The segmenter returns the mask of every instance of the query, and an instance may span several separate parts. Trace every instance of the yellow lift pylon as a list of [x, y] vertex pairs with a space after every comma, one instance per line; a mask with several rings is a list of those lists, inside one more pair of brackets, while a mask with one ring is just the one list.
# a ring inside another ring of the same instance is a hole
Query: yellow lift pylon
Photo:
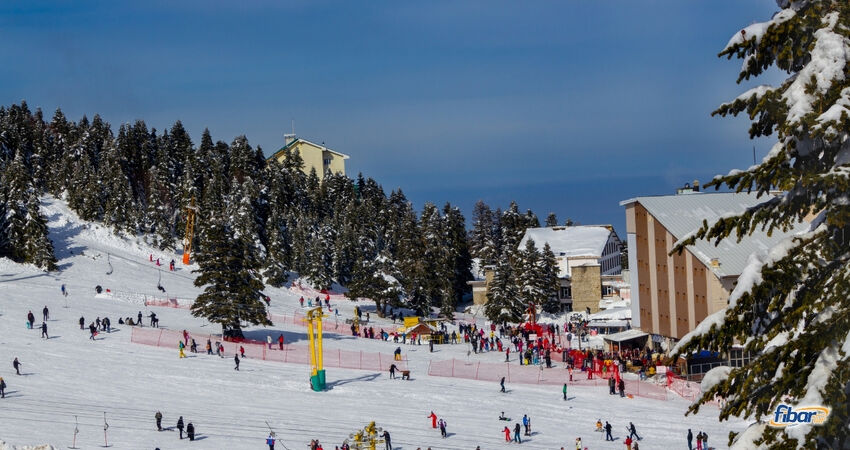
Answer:
[[[325, 389], [326, 383], [325, 372], [323, 366], [322, 327], [322, 318], [326, 316], [320, 306], [307, 311], [306, 318], [308, 328], [309, 344], [311, 367], [311, 376], [310, 380], [312, 389], [317, 392]], [[315, 334], [314, 331], [314, 324], [315, 326]]]

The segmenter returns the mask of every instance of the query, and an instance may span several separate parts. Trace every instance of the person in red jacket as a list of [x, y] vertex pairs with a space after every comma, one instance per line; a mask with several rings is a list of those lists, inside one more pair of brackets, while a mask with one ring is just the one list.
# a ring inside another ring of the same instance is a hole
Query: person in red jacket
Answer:
[[431, 419], [432, 419], [432, 428], [437, 428], [437, 417], [433, 411], [430, 412], [432, 413], [428, 416], [427, 417]]
[[281, 333], [278, 338], [279, 348], [281, 350], [283, 350], [284, 340], [284, 339]]
[[506, 425], [503, 430], [503, 431], [505, 434], [505, 441], [507, 442], [511, 442], [511, 431]]

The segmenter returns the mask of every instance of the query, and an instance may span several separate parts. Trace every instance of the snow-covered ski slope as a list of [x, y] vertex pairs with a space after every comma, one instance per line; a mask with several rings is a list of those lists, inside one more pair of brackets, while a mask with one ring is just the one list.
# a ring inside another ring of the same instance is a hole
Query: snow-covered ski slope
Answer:
[[[309, 366], [245, 359], [237, 373], [231, 354], [224, 359], [199, 353], [179, 360], [176, 341], [172, 350], [130, 343], [130, 327], [118, 324], [118, 318], [156, 312], [162, 327], [205, 334], [219, 332], [219, 328], [191, 316], [187, 309], [147, 308], [136, 303], [145, 295], [163, 297], [157, 289], [158, 278], [169, 296], [191, 298], [198, 294], [191, 268], [178, 263], [176, 272], [168, 272], [168, 261], [176, 256], [154, 250], [136, 240], [117, 237], [104, 227], [79, 220], [62, 201], [45, 197], [44, 204], [61, 269], [51, 274], [0, 259], [0, 374], [8, 383], [6, 399], [0, 400], [0, 439], [12, 445], [50, 444], [63, 449], [72, 445], [76, 418], [80, 424], [75, 446], [90, 449], [104, 445], [104, 411], [106, 415], [108, 445], [118, 449], [263, 449], [269, 423], [287, 449], [302, 449], [315, 437], [329, 450], [372, 420], [390, 432], [395, 449], [492, 449], [518, 445], [505, 443], [500, 412], [512, 418], [511, 427], [527, 413], [532, 420], [532, 436], [522, 438], [524, 447], [540, 449], [575, 448], [575, 439], [580, 436], [588, 449], [622, 449], [629, 420], [634, 422], [642, 438], [641, 449], [685, 449], [687, 428], [707, 431], [713, 446], [724, 449], [728, 431], [745, 429], [743, 421], [717, 423], [717, 411], [709, 407], [698, 416], [683, 417], [688, 402], [678, 399], [666, 401], [608, 396], [606, 388], [571, 387], [568, 401], [563, 401], [560, 386], [507, 385], [509, 393], [500, 393], [497, 383], [427, 376], [428, 360], [467, 359], [494, 362], [504, 361], [503, 353], [467, 355], [467, 345], [439, 346], [430, 354], [427, 346], [403, 346], [413, 375], [411, 381], [389, 380], [387, 373], [327, 368], [328, 391], [317, 393], [308, 389]], [[397, 344], [327, 334], [324, 343], [326, 351], [337, 349], [392, 353]], [[305, 328], [290, 324], [251, 328], [245, 334], [258, 339], [283, 333], [287, 343], [306, 344]], [[269, 288], [272, 312], [282, 314], [300, 310], [298, 295], [288, 290]], [[110, 317], [113, 333], [103, 333], [93, 342], [77, 322], [82, 315], [87, 325], [97, 317]], [[197, 442], [179, 441], [174, 426], [179, 416], [196, 426]], [[593, 430], [597, 417], [612, 422], [616, 442], [608, 442]], [[426, 417], [432, 410], [447, 421], [449, 437], [442, 439]], [[49, 307], [48, 339], [40, 338], [42, 307]], [[355, 302], [333, 302], [343, 317], [351, 317]], [[157, 432], [153, 414], [161, 410], [168, 431]], [[95, 297], [96, 284], [117, 293], [115, 298]], [[27, 311], [37, 316], [35, 330], [25, 328]], [[16, 356], [22, 363], [22, 376], [16, 376], [11, 364]], [[148, 261], [151, 254], [161, 258], [161, 268]], [[376, 329], [391, 325], [372, 316]], [[67, 299], [59, 293], [62, 283], [69, 289]], [[366, 311], [373, 311], [374, 304], [360, 303]]]

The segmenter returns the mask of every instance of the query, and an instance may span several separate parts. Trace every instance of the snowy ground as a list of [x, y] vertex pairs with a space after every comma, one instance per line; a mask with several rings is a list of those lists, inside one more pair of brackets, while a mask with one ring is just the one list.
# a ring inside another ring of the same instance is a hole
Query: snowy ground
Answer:
[[[504, 395], [494, 383], [427, 376], [428, 360], [467, 359], [467, 346], [438, 346], [436, 353], [428, 353], [427, 346], [405, 347], [413, 377], [412, 381], [389, 380], [385, 373], [328, 368], [328, 390], [317, 394], [308, 388], [309, 366], [244, 359], [239, 372], [233, 370], [233, 361], [199, 354], [178, 360], [176, 351], [130, 343], [130, 327], [117, 324], [118, 318], [150, 313], [126, 294], [124, 299], [95, 298], [96, 284], [117, 292], [161, 296], [156, 289], [159, 269], [148, 261], [150, 253], [163, 258], [162, 284], [171, 296], [193, 298], [197, 293], [190, 270], [178, 263], [177, 272], [167, 271], [167, 261], [176, 256], [154, 251], [139, 242], [118, 238], [104, 228], [82, 222], [59, 201], [46, 199], [45, 207], [61, 270], [48, 274], [0, 259], [0, 374], [8, 384], [6, 399], [0, 400], [0, 440], [17, 445], [51, 444], [64, 449], [72, 444], [76, 417], [79, 423], [76, 447], [92, 448], [104, 445], [103, 419], [106, 412], [108, 445], [121, 449], [184, 448], [225, 449], [260, 449], [268, 433], [267, 420], [288, 449], [304, 448], [311, 438], [318, 438], [328, 450], [371, 420], [390, 431], [395, 449], [463, 449], [507, 447], [502, 431], [505, 423], [497, 419], [501, 410], [516, 423], [527, 413], [532, 419], [533, 434], [522, 442], [531, 448], [575, 448], [575, 438], [580, 436], [588, 449], [622, 449], [629, 420], [637, 425], [643, 449], [684, 448], [687, 429], [708, 431], [712, 444], [724, 449], [728, 431], [745, 429], [743, 421], [717, 423], [717, 411], [709, 407], [697, 417], [684, 417], [686, 401], [611, 398], [603, 388], [571, 387], [569, 401], [562, 401], [560, 387], [510, 385]], [[218, 328], [192, 317], [187, 309], [153, 308], [166, 328], [202, 333], [219, 332]], [[391, 353], [397, 344], [353, 338], [342, 335], [326, 335], [325, 348]], [[251, 328], [247, 334], [258, 339], [284, 332], [288, 343], [306, 343], [305, 328], [292, 325]], [[296, 295], [287, 290], [269, 288], [274, 313], [285, 313], [300, 309]], [[93, 342], [77, 323], [83, 315], [87, 325], [97, 317], [110, 317], [114, 330]], [[179, 441], [174, 426], [179, 415], [196, 426], [198, 442]], [[612, 422], [616, 443], [605, 442], [602, 435], [593, 431], [596, 418]], [[443, 440], [426, 417], [432, 410], [447, 421], [449, 436]], [[50, 309], [49, 340], [40, 339], [41, 309], [46, 305]], [[170, 431], [156, 432], [153, 416], [160, 409]], [[503, 361], [503, 354], [471, 355], [473, 359], [492, 362]], [[339, 302], [340, 315], [350, 318], [355, 302]], [[27, 310], [36, 314], [36, 330], [25, 329]], [[15, 356], [23, 363], [22, 376], [16, 376], [10, 364]], [[59, 293], [63, 282], [70, 293], [66, 300]], [[108, 276], [107, 252], [114, 272]], [[369, 311], [375, 306], [359, 303]]]

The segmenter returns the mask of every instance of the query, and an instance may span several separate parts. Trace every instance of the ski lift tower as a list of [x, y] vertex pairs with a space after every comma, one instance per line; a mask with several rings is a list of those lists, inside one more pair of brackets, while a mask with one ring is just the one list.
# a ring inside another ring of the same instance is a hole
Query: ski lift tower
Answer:
[[191, 199], [190, 206], [187, 207], [186, 226], [186, 230], [183, 242], [183, 256], [182, 261], [184, 265], [188, 265], [190, 262], [190, 254], [192, 249], [192, 245], [194, 230], [195, 215], [197, 211], [196, 200], [194, 196]]
[[[325, 371], [323, 367], [322, 327], [322, 318], [326, 317], [323, 313], [322, 306], [307, 311], [306, 318], [308, 327], [309, 345], [311, 364], [311, 377], [310, 381], [313, 390], [318, 392], [324, 390], [326, 383]], [[315, 337], [314, 335], [314, 322], [316, 327]]]

